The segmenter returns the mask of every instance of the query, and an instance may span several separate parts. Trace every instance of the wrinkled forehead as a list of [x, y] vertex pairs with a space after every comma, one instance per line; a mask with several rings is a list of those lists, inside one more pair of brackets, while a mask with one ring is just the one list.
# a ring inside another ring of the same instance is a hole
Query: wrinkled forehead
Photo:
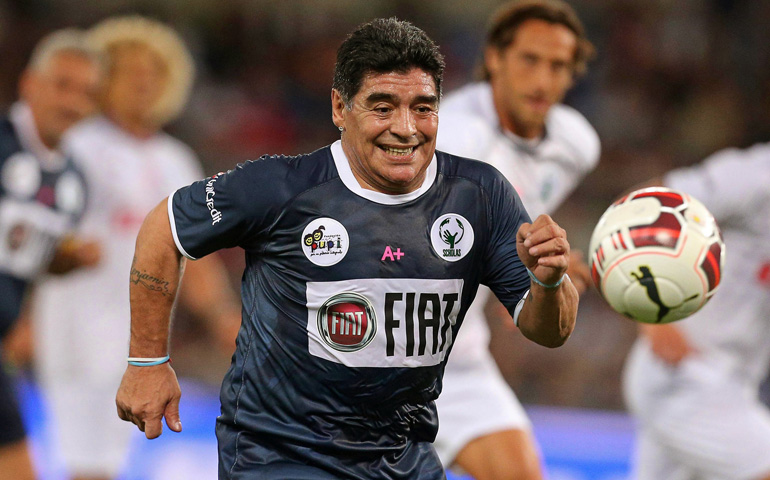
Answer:
[[45, 63], [40, 68], [34, 69], [40, 73], [48, 74], [61, 71], [67, 67], [71, 67], [67, 70], [80, 69], [90, 69], [99, 71], [100, 65], [96, 59], [79, 50], [73, 49], [62, 49], [52, 53]]
[[80, 50], [72, 49], [62, 49], [53, 52], [42, 62], [37, 65], [30, 66], [27, 71], [39, 78], [49, 78], [80, 74], [87, 75], [100, 76], [102, 66], [96, 59]]
[[431, 74], [419, 68], [415, 67], [407, 70], [397, 70], [386, 72], [380, 72], [370, 71], [364, 74], [361, 84], [354, 97], [360, 100], [393, 96], [397, 97], [402, 100], [413, 99], [418, 97], [424, 100], [438, 102], [438, 94], [435, 81]]

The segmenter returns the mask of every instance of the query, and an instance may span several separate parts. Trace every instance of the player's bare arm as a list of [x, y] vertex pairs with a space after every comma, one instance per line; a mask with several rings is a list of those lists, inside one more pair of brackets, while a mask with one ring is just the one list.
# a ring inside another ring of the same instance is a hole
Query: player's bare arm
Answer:
[[[130, 278], [131, 334], [129, 357], [148, 358], [165, 357], [168, 353], [170, 315], [179, 284], [183, 263], [174, 243], [166, 208], [166, 199], [148, 214], [139, 232]], [[119, 418], [136, 424], [148, 439], [157, 438], [162, 432], [161, 419], [165, 417], [166, 423], [173, 431], [181, 431], [178, 408], [181, 393], [175, 373], [167, 362], [159, 365], [138, 367], [129, 365], [124, 374], [116, 399]]]
[[646, 337], [650, 343], [653, 353], [665, 362], [671, 365], [677, 365], [688, 356], [698, 352], [690, 343], [685, 335], [678, 327], [668, 324], [639, 324], [639, 333]]
[[578, 250], [570, 250], [569, 263], [567, 271], [569, 277], [576, 289], [579, 295], [584, 294], [591, 284], [590, 268], [588, 264], [585, 260], [582, 252]]
[[171, 295], [170, 287], [170, 281], [162, 278], [159, 278], [148, 272], [135, 267], [136, 261], [136, 257], [134, 257], [130, 274], [130, 281], [132, 284], [141, 286], [149, 290], [158, 292], [164, 296]]
[[531, 224], [523, 223], [517, 233], [517, 253], [524, 264], [543, 285], [554, 285], [561, 281], [556, 287], [546, 287], [533, 280], [530, 287], [530, 292], [518, 317], [518, 327], [526, 337], [537, 343], [551, 348], [561, 346], [573, 331], [577, 314], [578, 294], [569, 277], [564, 277], [569, 264], [570, 247], [564, 230], [547, 215], [541, 215]]
[[101, 259], [101, 246], [98, 242], [91, 240], [86, 240], [71, 236], [67, 236], [60, 242], [48, 267], [48, 272], [54, 274], [65, 274], [79, 268], [96, 266]]

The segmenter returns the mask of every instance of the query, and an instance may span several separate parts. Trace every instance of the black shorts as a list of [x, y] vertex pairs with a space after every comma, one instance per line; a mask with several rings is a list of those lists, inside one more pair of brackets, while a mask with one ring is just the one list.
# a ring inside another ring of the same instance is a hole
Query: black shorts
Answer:
[[437, 455], [430, 442], [408, 442], [398, 457], [400, 461], [396, 461], [388, 455], [372, 460], [372, 455], [362, 451], [361, 462], [352, 457], [336, 458], [314, 449], [298, 447], [287, 449], [280, 446], [281, 440], [275, 441], [241, 430], [234, 426], [218, 421], [216, 427], [219, 452], [219, 480], [245, 480], [258, 479], [327, 480], [394, 479], [445, 480], [446, 476]]
[[25, 431], [17, 401], [16, 392], [13, 381], [5, 370], [5, 366], [0, 363], [0, 446], [3, 446], [15, 443], [25, 438]]

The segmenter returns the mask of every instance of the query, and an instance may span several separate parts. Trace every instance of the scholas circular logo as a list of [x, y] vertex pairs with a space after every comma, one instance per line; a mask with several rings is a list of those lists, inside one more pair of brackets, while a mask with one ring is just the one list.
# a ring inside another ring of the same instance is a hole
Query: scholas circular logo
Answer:
[[336, 264], [344, 258], [349, 248], [349, 236], [344, 226], [339, 222], [331, 218], [325, 217], [314, 220], [305, 227], [302, 236], [302, 250], [306, 257], [313, 263], [320, 266], [330, 266]]
[[442, 258], [447, 261], [452, 262], [458, 261], [469, 253], [473, 246], [474, 242], [474, 233], [471, 225], [465, 218], [458, 214], [451, 213], [440, 216], [433, 224], [431, 230], [431, 243], [435, 252]]
[[333, 296], [324, 302], [319, 309], [317, 318], [318, 330], [324, 342], [333, 349], [344, 352], [352, 352], [360, 350], [367, 346], [376, 335], [376, 319], [373, 306], [365, 296], [351, 292], [344, 292]]

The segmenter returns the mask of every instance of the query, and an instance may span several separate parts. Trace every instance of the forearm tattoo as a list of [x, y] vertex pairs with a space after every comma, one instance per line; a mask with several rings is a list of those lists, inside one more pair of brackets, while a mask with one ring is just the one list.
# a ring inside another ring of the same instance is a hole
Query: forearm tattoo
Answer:
[[142, 286], [149, 290], [158, 292], [165, 296], [171, 296], [170, 284], [169, 281], [154, 276], [144, 271], [141, 271], [133, 266], [132, 264], [130, 276], [130, 280], [133, 284]]

